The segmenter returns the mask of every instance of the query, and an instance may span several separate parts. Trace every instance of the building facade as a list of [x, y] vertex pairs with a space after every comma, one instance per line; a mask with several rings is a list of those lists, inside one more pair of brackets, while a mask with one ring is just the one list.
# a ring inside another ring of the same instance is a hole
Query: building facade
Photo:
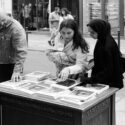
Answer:
[[110, 22], [112, 30], [112, 34], [116, 34], [117, 36], [117, 32], [120, 30], [121, 31], [121, 35], [125, 34], [124, 33], [124, 0], [83, 0], [83, 4], [81, 5], [83, 8], [83, 33], [85, 34], [87, 33], [87, 29], [86, 25], [90, 20], [98, 18], [101, 18], [108, 21], [109, 22]]
[[49, 28], [48, 21], [48, 17], [50, 12], [54, 10], [54, 7], [58, 6], [61, 8], [66, 7], [71, 13], [74, 17], [78, 24], [83, 34], [87, 34], [88, 31], [87, 30], [86, 24], [92, 19], [99, 18], [101, 18], [110, 22], [111, 23], [112, 31], [113, 34], [117, 34], [117, 31], [121, 30], [120, 31], [121, 35], [124, 35], [124, 12], [124, 8], [125, 0], [0, 0], [0, 8], [4, 9], [7, 12], [12, 13], [13, 17], [20, 21], [23, 26], [28, 28], [30, 30], [39, 30]]

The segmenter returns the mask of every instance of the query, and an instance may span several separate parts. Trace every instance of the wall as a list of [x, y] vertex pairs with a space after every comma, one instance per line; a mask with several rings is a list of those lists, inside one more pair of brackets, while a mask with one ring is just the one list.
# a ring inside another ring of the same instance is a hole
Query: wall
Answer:
[[13, 14], [12, 13], [12, 0], [0, 0], [0, 9], [4, 11], [5, 12]]

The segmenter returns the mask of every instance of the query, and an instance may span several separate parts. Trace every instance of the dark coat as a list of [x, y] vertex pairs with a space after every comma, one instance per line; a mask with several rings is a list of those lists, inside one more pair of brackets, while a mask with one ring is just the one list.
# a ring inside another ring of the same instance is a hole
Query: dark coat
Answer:
[[91, 21], [88, 25], [89, 26], [96, 32], [98, 33], [98, 38], [97, 42], [95, 46], [94, 53], [94, 67], [92, 68], [92, 72], [90, 80], [89, 78], [90, 83], [100, 83], [110, 85], [108, 86], [113, 87], [122, 88], [123, 86], [123, 77], [121, 64], [120, 57], [120, 52], [118, 47], [117, 44], [112, 36], [111, 37], [110, 30], [110, 24], [108, 22], [101, 20], [96, 19], [96, 20]]

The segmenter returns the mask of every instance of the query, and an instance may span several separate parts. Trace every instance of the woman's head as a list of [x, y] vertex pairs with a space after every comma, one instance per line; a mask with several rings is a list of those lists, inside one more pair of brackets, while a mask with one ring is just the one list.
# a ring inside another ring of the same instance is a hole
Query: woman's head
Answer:
[[70, 13], [69, 12], [67, 8], [62, 8], [61, 11], [62, 16], [68, 16], [66, 15]]
[[61, 35], [65, 41], [69, 42], [69, 41], [73, 40], [74, 36], [78, 31], [78, 28], [76, 22], [70, 19], [69, 20], [65, 20], [61, 23], [60, 27], [60, 31]]
[[110, 35], [111, 29], [110, 25], [107, 21], [100, 19], [95, 19], [91, 21], [87, 24], [88, 28], [89, 31], [91, 36], [95, 39], [102, 39], [106, 38], [107, 35]]
[[79, 31], [77, 24], [73, 19], [66, 19], [68, 20], [64, 20], [60, 25], [60, 33], [65, 42], [68, 42], [73, 41], [74, 50], [75, 49], [79, 47], [80, 47], [85, 50], [82, 51], [88, 51], [88, 49], [87, 45], [80, 32]]

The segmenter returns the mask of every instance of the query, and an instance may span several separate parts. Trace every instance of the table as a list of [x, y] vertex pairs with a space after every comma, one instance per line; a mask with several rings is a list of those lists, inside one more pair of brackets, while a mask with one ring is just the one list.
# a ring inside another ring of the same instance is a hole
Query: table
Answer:
[[115, 125], [115, 94], [118, 89], [114, 88], [111, 88], [107, 90], [100, 94], [94, 99], [81, 105], [77, 105], [71, 104], [64, 102], [59, 101], [61, 100], [48, 99], [43, 97], [39, 97], [35, 95], [31, 95], [20, 91], [0, 87], [0, 105], [1, 125]]

